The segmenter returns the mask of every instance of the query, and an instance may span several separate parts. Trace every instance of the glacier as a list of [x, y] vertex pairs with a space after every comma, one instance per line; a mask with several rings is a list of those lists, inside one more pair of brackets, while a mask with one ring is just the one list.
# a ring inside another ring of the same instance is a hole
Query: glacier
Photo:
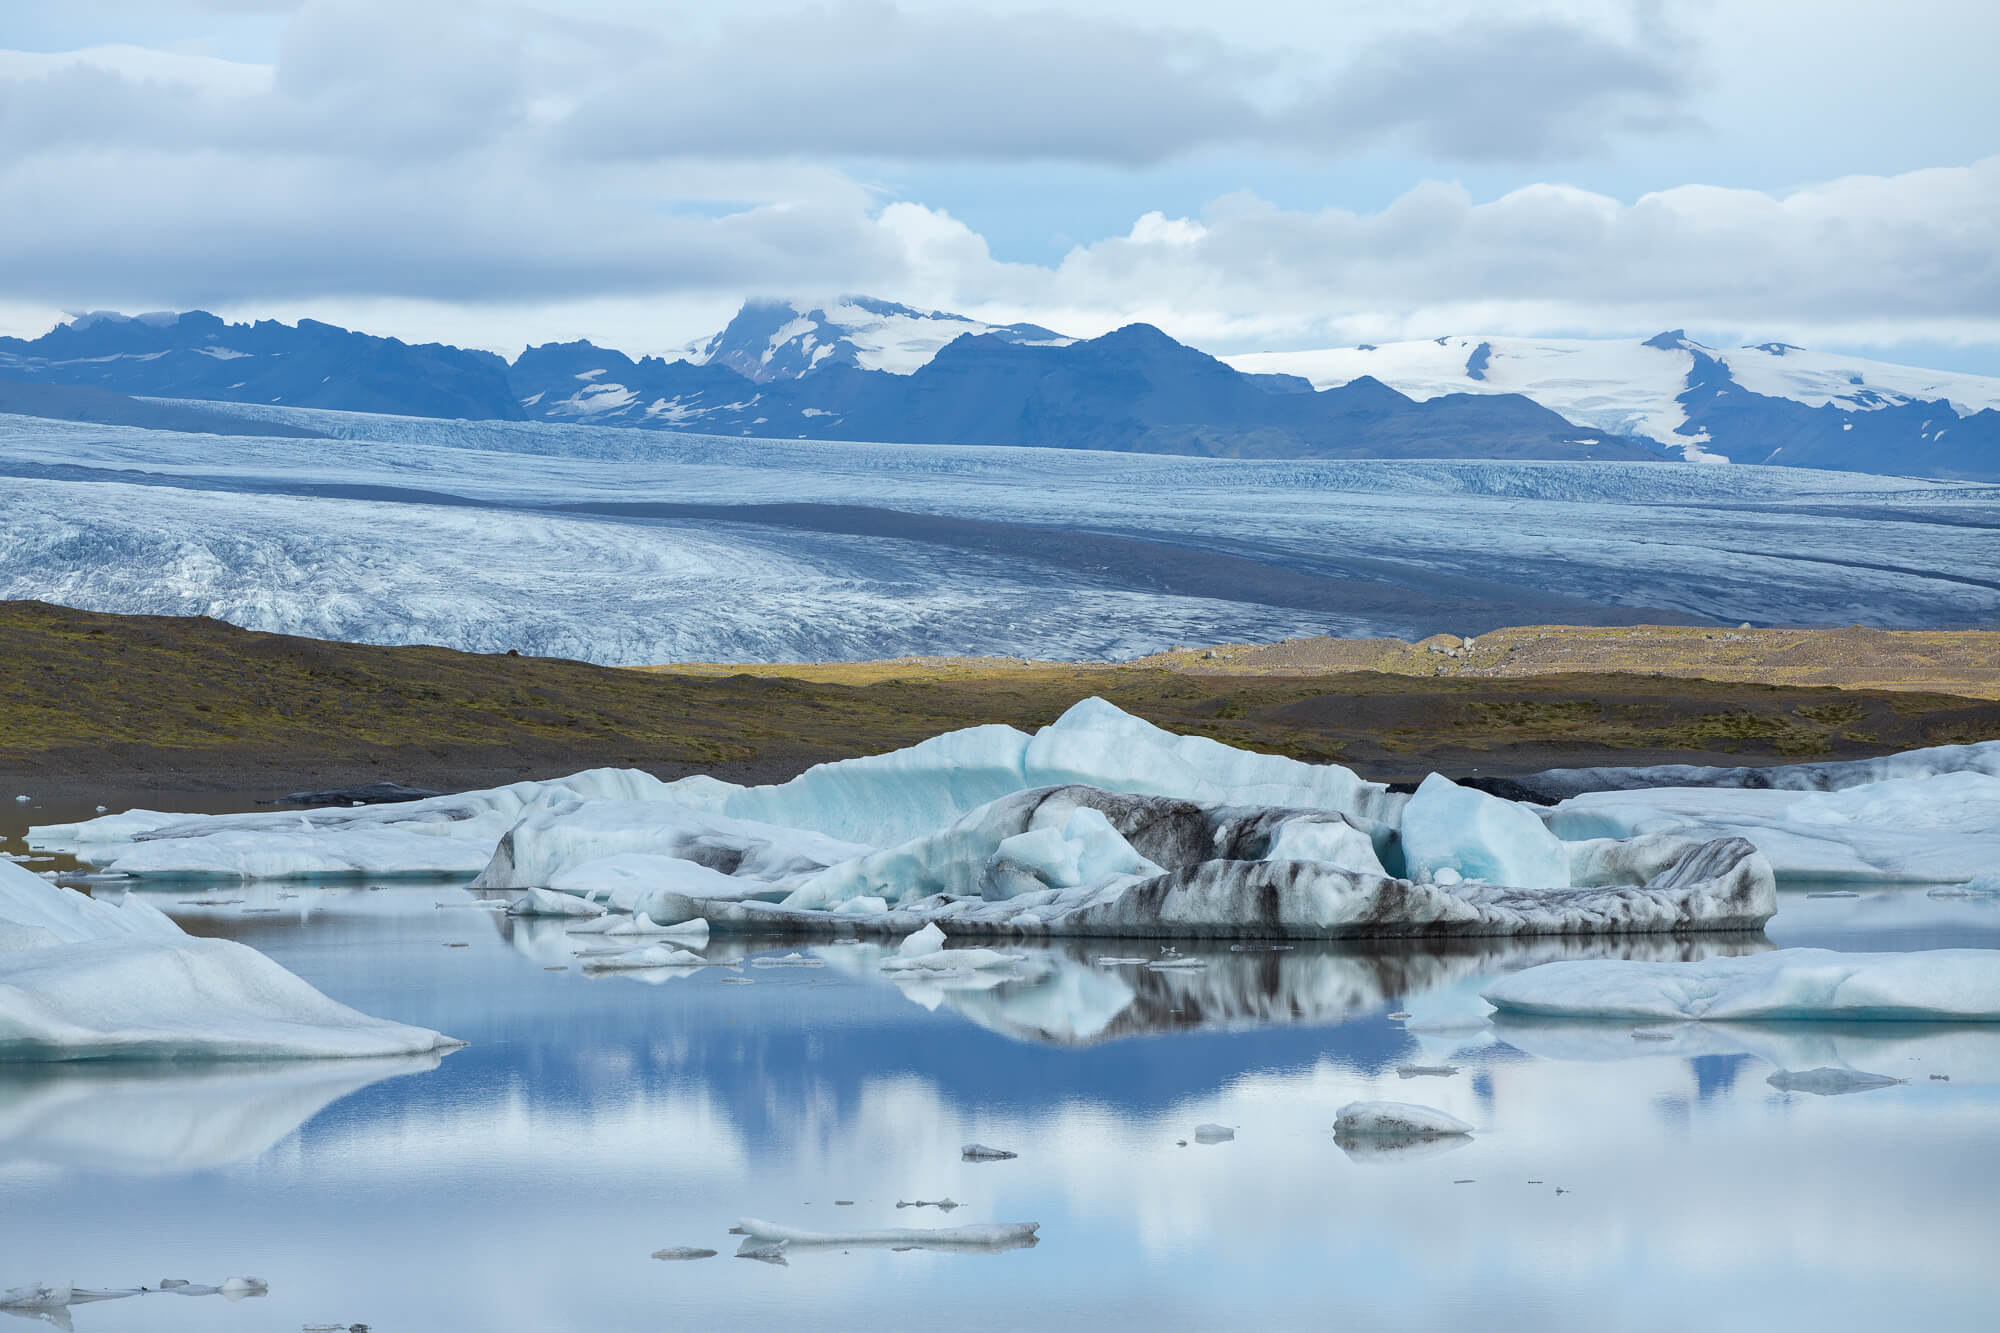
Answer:
[[189, 937], [159, 910], [136, 898], [115, 906], [55, 885], [10, 863], [0, 862], [0, 1062], [107, 1059], [206, 1060], [408, 1056], [440, 1051], [459, 1044], [433, 1031], [375, 1019], [335, 1002], [252, 948], [230, 940]]
[[2000, 949], [1940, 949], [1903, 953], [1846, 953], [1799, 947], [1748, 956], [1679, 963], [1568, 960], [1545, 964], [1509, 975], [1481, 991], [1482, 997], [1506, 1015], [1658, 1022], [1809, 1020], [2000, 1022]]
[[[1790, 469], [1646, 464], [1210, 460], [1058, 450], [731, 439], [581, 426], [403, 418], [234, 406], [229, 412], [328, 434], [307, 454], [296, 439], [203, 435], [0, 416], [0, 592], [106, 611], [212, 615], [249, 628], [340, 639], [557, 655], [613, 664], [697, 660], [762, 661], [956, 653], [1120, 658], [1187, 642], [1262, 641], [1294, 635], [1468, 633], [1504, 624], [1653, 619], [1893, 627], [1989, 623], [2000, 617], [2000, 553], [1986, 537], [2000, 516], [2000, 487]], [[552, 576], [564, 581], [564, 599], [541, 596]]]

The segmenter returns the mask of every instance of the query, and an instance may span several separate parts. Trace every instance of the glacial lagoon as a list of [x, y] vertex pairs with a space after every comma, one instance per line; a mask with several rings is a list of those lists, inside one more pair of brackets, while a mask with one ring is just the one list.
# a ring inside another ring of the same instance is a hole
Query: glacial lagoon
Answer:
[[[1156, 952], [1132, 941], [1022, 945], [1030, 960], [1007, 979], [893, 981], [861, 943], [718, 940], [703, 970], [591, 975], [560, 921], [508, 917], [479, 903], [462, 878], [417, 882], [158, 886], [141, 894], [192, 932], [248, 942], [339, 1001], [466, 1040], [460, 1051], [375, 1061], [0, 1066], [0, 1286], [66, 1281], [102, 1289], [253, 1273], [270, 1291], [241, 1301], [160, 1294], [72, 1307], [77, 1330], [261, 1330], [362, 1322], [374, 1329], [856, 1328], [933, 1321], [959, 1328], [1537, 1328], [1984, 1327], [2000, 1291], [1991, 1185], [2000, 1175], [2000, 1031], [1990, 1024], [1647, 1024], [1489, 1019], [1477, 992], [1497, 975], [1557, 957], [1696, 958], [1793, 946], [1872, 951], [2000, 946], [2000, 901], [1790, 884], [1761, 936], [1182, 947], [1201, 968], [1099, 963]], [[792, 1245], [777, 1263], [736, 1259], [744, 1217], [825, 1233], [1034, 1221], [1037, 1244], [986, 1252]], [[1472, 1124], [1471, 1137], [1407, 1145], [1335, 1141], [1336, 1111], [1362, 1100], [1419, 1102]], [[9, 852], [25, 827], [90, 811], [8, 803]], [[1803, 1075], [1830, 1067], [1902, 1080], [1842, 1093]], [[1011, 1161], [964, 1161], [972, 1142], [1018, 1153]], [[673, 1248], [718, 1250], [713, 1259], [655, 1260]]]

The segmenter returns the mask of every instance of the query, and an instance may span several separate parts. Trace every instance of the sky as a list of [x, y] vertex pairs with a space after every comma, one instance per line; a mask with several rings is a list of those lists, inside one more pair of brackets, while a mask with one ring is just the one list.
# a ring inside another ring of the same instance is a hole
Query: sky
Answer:
[[234, 318], [318, 318], [379, 333], [515, 352], [529, 343], [584, 337], [634, 353], [669, 353], [716, 330], [745, 298], [861, 294], [1088, 336], [1141, 319], [1217, 354], [1464, 334], [1641, 337], [1676, 326], [1718, 346], [1766, 339], [2000, 375], [2000, 19], [1991, 0], [1317, 0], [735, 0], [725, 5], [579, 0], [3, 0], [0, 35], [0, 333], [33, 337], [72, 311], [206, 308]]

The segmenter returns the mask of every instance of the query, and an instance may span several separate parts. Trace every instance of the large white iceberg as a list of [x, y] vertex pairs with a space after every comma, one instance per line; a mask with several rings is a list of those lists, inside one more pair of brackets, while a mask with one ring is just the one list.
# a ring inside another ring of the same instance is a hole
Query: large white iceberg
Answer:
[[473, 849], [484, 848], [476, 888], [559, 891], [660, 926], [704, 916], [716, 932], [908, 933], [936, 920], [955, 934], [1330, 938], [1372, 935], [1598, 934], [1759, 928], [1777, 907], [1770, 869], [1749, 843], [1728, 837], [1558, 838], [1532, 809], [1433, 777], [1410, 799], [1334, 765], [1314, 765], [1172, 734], [1089, 698], [1034, 735], [992, 725], [951, 733], [893, 753], [820, 765], [788, 783], [744, 788], [699, 775], [673, 783], [609, 770], [390, 807], [306, 817], [291, 813], [212, 817], [138, 828], [121, 844], [97, 821], [57, 830], [82, 857], [142, 876], [379, 873], [470, 865]]
[[157, 910], [130, 898], [123, 907], [100, 902], [0, 862], [0, 1061], [103, 1059], [217, 1059], [390, 1056], [439, 1050], [458, 1044], [436, 1032], [371, 1018], [334, 1001], [257, 951], [234, 941], [189, 937]]
[[1710, 958], [1699, 962], [1557, 961], [1515, 973], [1486, 988], [1481, 996], [1503, 1013], [1533, 1016], [1650, 1021], [1753, 1020], [2000, 1021], [2000, 950], [1951, 949], [1896, 953], [1843, 953], [1820, 949], [1785, 949], [1751, 956]]

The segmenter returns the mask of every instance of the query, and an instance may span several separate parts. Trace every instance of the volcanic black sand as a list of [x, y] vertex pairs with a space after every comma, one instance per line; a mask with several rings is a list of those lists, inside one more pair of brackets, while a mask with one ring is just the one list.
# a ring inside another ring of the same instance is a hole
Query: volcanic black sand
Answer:
[[1310, 760], [1345, 763], [1378, 780], [1409, 780], [1433, 769], [1452, 775], [1525, 773], [1556, 765], [1659, 762], [1748, 763], [1869, 756], [1919, 746], [2000, 738], [2000, 703], [1930, 692], [1799, 687], [1590, 672], [1504, 678], [1411, 676], [1366, 670], [1223, 676], [1167, 667], [967, 661], [911, 672], [864, 664], [816, 669], [849, 679], [813, 679], [806, 668], [624, 670], [551, 659], [474, 655], [433, 647], [376, 647], [255, 633], [208, 619], [101, 615], [30, 602], [0, 602], [0, 780], [52, 796], [104, 789], [271, 794], [389, 779], [439, 789], [463, 789], [608, 765], [641, 767], [668, 778], [702, 770], [735, 781], [780, 781], [819, 761], [893, 749], [953, 728], [998, 721], [1032, 729], [1092, 693], [1173, 730]]

